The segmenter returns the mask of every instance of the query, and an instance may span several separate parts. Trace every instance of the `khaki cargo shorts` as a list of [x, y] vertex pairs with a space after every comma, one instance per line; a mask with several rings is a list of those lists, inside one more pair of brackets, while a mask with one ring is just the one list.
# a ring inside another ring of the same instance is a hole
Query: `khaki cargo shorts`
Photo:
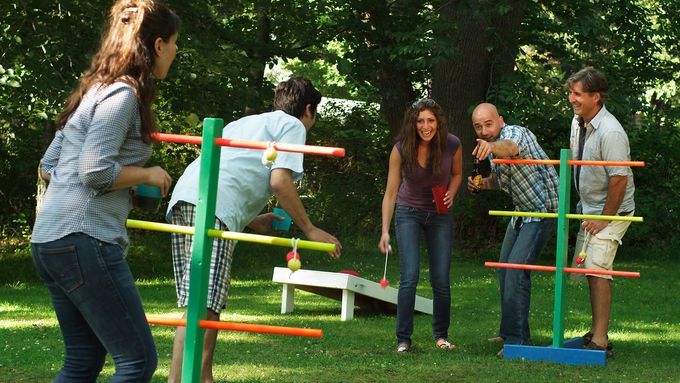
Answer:
[[[583, 246], [586, 235], [585, 231], [581, 227], [578, 233], [576, 244], [571, 267], [575, 268], [579, 266], [576, 261], [581, 250], [585, 251], [587, 256], [580, 268], [598, 270], [606, 270], [611, 271], [618, 247], [622, 243], [622, 239], [631, 223], [630, 221], [611, 221], [605, 229], [595, 235], [591, 235], [584, 249]], [[588, 274], [580, 274], [573, 273], [569, 276], [573, 280], [585, 280], [587, 275], [606, 279], [613, 279], [611, 275]], [[631, 216], [635, 213], [632, 212], [626, 216]]]

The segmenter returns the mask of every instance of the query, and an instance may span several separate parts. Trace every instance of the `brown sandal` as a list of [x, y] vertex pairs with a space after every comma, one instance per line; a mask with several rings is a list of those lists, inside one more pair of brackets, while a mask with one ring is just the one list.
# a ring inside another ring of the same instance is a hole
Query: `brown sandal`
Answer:
[[448, 341], [446, 338], [441, 338], [436, 341], [436, 347], [443, 350], [455, 350], [456, 346]]
[[[588, 348], [587, 347], [592, 341], [593, 334], [590, 331], [588, 332], [582, 336], [584, 348]], [[606, 350], [611, 351], [612, 351], [613, 347], [612, 343], [608, 341], [607, 343]]]
[[613, 351], [607, 347], [599, 345], [591, 341], [588, 345], [584, 346], [584, 348], [589, 350], [604, 351], [606, 355], [606, 358], [612, 358], [614, 355]]

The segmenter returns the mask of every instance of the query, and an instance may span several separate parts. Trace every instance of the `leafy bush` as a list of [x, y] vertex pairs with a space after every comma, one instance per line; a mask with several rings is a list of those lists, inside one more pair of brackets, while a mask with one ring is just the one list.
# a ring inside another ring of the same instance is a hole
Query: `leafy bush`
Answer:
[[306, 175], [301, 186], [303, 201], [313, 221], [319, 226], [339, 235], [347, 235], [359, 233], [380, 233], [381, 205], [386, 179], [389, 154], [392, 146], [387, 129], [377, 107], [366, 103], [351, 103], [331, 100], [325, 105], [320, 119], [310, 133], [307, 144], [341, 147], [346, 149], [346, 156], [342, 158], [334, 158], [319, 156], [305, 156]]

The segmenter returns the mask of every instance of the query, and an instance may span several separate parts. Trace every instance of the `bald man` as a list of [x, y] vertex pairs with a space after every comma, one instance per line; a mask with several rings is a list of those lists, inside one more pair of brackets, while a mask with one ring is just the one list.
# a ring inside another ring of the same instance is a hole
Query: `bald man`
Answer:
[[[559, 177], [552, 165], [509, 165], [492, 163], [490, 177], [483, 178], [477, 185], [468, 177], [468, 189], [472, 192], [480, 190], [501, 189], [510, 195], [516, 211], [557, 213]], [[489, 103], [481, 103], [472, 112], [472, 124], [478, 138], [477, 145], [471, 154], [480, 160], [498, 158], [537, 159], [548, 159], [533, 133], [524, 127], [506, 124], [494, 105]], [[528, 320], [531, 290], [531, 275], [529, 270], [506, 269], [502, 268], [498, 270], [500, 290], [501, 312], [500, 328], [497, 336], [488, 341], [511, 344], [530, 344], [530, 333]], [[555, 232], [556, 220], [527, 217], [513, 217], [508, 224], [501, 250], [499, 262], [518, 264], [534, 264], [547, 241]], [[496, 354], [503, 357], [503, 348]]]

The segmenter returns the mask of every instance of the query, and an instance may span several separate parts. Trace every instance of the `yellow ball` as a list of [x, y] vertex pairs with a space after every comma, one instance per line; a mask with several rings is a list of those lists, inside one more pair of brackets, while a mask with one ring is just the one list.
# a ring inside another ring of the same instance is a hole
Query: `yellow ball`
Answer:
[[289, 269], [292, 271], [296, 271], [300, 269], [301, 267], [301, 261], [297, 258], [291, 258], [288, 262], [287, 264]]
[[268, 147], [264, 152], [264, 157], [269, 161], [273, 161], [276, 159], [277, 155], [277, 151], [272, 147]]

